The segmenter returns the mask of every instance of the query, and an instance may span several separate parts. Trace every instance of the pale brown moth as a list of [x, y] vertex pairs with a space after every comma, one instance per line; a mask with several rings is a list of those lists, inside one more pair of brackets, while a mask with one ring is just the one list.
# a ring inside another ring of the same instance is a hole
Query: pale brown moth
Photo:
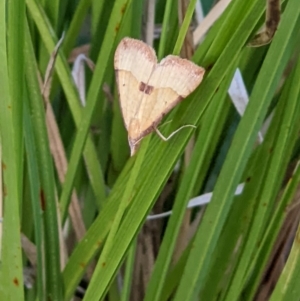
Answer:
[[136, 152], [139, 142], [148, 134], [155, 130], [163, 140], [167, 140], [182, 128], [182, 127], [166, 138], [158, 131], [157, 126], [163, 117], [167, 113], [182, 100], [195, 90], [197, 86], [201, 83], [205, 70], [188, 60], [172, 55], [167, 56], [158, 64], [154, 49], [141, 41], [130, 38], [123, 38], [115, 51], [114, 65], [119, 93], [120, 104], [125, 126], [128, 132], [128, 140], [132, 155]]

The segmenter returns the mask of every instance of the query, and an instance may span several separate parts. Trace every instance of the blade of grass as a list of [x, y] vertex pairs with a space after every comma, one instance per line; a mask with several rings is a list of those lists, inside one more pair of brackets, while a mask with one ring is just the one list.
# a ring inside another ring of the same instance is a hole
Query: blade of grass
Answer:
[[[222, 230], [222, 234], [218, 240], [218, 246], [211, 255], [213, 264], [210, 268], [209, 275], [201, 292], [200, 297], [208, 300], [212, 300], [216, 298], [223, 298], [234, 274], [240, 256], [244, 248], [245, 241], [247, 240], [247, 234], [253, 218], [255, 208], [259, 207], [258, 200], [259, 200], [271, 159], [270, 150], [275, 148], [276, 140], [282, 121], [282, 112], [285, 104], [281, 102], [281, 105], [277, 107], [269, 130], [264, 138], [263, 144], [257, 146], [249, 160], [245, 170], [245, 174], [240, 182], [246, 183], [242, 195], [235, 199]], [[263, 207], [267, 207], [264, 201]], [[244, 54], [248, 52], [245, 48]], [[223, 273], [226, 269], [226, 274]]]
[[[241, 196], [235, 198], [225, 223], [222, 229], [222, 233], [219, 238], [217, 247], [211, 255], [212, 260], [212, 264], [209, 270], [209, 273], [199, 297], [208, 300], [212, 300], [218, 297], [221, 301], [227, 290], [244, 246], [248, 231], [253, 215], [254, 208], [257, 206], [257, 200], [259, 197], [262, 185], [270, 160], [270, 150], [273, 146], [275, 142], [277, 131], [277, 127], [272, 126], [272, 133], [268, 132], [268, 135], [264, 139], [264, 143], [256, 148], [248, 162], [246, 169], [245, 167], [246, 172], [240, 182], [246, 183]], [[274, 117], [273, 120], [282, 120]], [[280, 110], [277, 115], [280, 115]]]
[[[91, 136], [88, 136], [84, 152], [84, 156], [88, 171], [89, 177], [97, 202], [99, 209], [103, 206], [106, 195], [103, 175], [101, 171], [101, 167], [98, 160], [97, 153], [92, 141]], [[80, 101], [77, 92], [71, 79], [72, 77], [65, 58], [59, 51], [55, 66], [57, 73], [65, 93], [75, 122], [78, 129], [81, 120], [82, 114], [82, 109], [80, 106]], [[53, 52], [57, 41], [54, 37], [54, 32], [45, 14], [39, 5], [34, 0], [27, 0], [27, 6], [33, 19], [38, 29], [49, 54]], [[61, 211], [65, 213], [67, 209], [67, 201], [66, 204], [61, 204]]]
[[30, 187], [30, 193], [32, 205], [34, 227], [35, 243], [37, 250], [37, 265], [36, 263], [37, 273], [36, 282], [37, 296], [38, 300], [42, 301], [46, 301], [46, 296], [44, 293], [44, 289], [45, 277], [44, 273], [45, 269], [43, 258], [43, 247], [44, 243], [43, 236], [43, 228], [42, 211], [40, 205], [39, 193], [40, 191], [40, 182], [38, 170], [38, 163], [35, 156], [36, 148], [33, 137], [34, 137], [30, 114], [29, 113], [29, 105], [27, 97], [24, 106], [24, 122], [24, 136], [28, 165], [28, 172]]
[[[282, 106], [284, 109], [284, 113], [283, 117], [280, 121], [281, 128], [277, 131], [277, 144], [272, 148], [273, 164], [268, 170], [271, 176], [278, 178], [278, 185], [275, 181], [274, 187], [267, 186], [261, 196], [265, 205], [257, 208], [265, 207], [274, 208], [275, 197], [271, 198], [272, 202], [268, 204], [267, 192], [271, 190], [277, 191], [280, 186], [282, 179], [289, 161], [297, 139], [299, 130], [299, 99], [300, 86], [299, 82], [300, 70], [300, 61], [299, 59], [294, 71], [285, 86], [281, 98]], [[249, 252], [248, 256], [251, 256], [251, 262], [247, 266], [245, 279], [249, 279], [254, 270], [256, 280], [252, 285], [252, 293], [247, 295], [249, 301], [251, 296], [253, 297], [259, 284], [260, 277], [256, 275], [262, 275], [272, 250], [274, 244], [288, 211], [286, 209], [292, 198], [291, 190], [295, 189], [295, 184], [291, 187], [291, 183], [289, 183], [284, 194], [278, 202], [278, 206], [272, 214], [270, 222], [266, 217], [268, 225], [267, 231], [264, 231], [263, 239], [259, 238], [259, 249], [249, 250], [246, 247], [245, 253]], [[254, 227], [259, 227], [259, 221], [257, 218], [261, 210], [258, 209], [253, 223]], [[278, 175], [272, 166], [278, 165], [280, 167]], [[298, 178], [293, 176], [291, 181], [294, 181]], [[262, 230], [265, 226], [260, 226]], [[266, 182], [266, 184], [271, 181]]]
[[[103, 300], [108, 289], [109, 284], [113, 280], [113, 276], [106, 282], [104, 277], [106, 273], [110, 278], [110, 276], [107, 271], [109, 267], [108, 265], [109, 261], [110, 253], [114, 243], [115, 236], [118, 230], [121, 220], [130, 200], [132, 192], [146, 154], [147, 148], [150, 141], [149, 137], [146, 139], [144, 139], [143, 144], [136, 158], [133, 170], [130, 174], [129, 181], [128, 181], [119, 206], [105, 244], [102, 252], [99, 259], [88, 288], [85, 295], [83, 300]], [[101, 278], [101, 284], [103, 285], [99, 285], [99, 278]], [[113, 273], [116, 273], [117, 269], [116, 267]]]
[[[273, 208], [274, 199], [261, 198], [267, 178], [271, 176], [278, 178], [278, 174], [269, 171], [272, 165], [272, 159], [275, 164], [283, 163], [281, 159], [273, 159], [273, 157], [278, 150], [278, 144], [277, 139], [281, 131], [281, 127], [286, 123], [283, 119], [283, 113], [287, 105], [286, 103], [288, 99], [287, 95], [282, 95], [279, 103], [276, 108], [269, 130], [264, 138], [264, 142], [256, 148], [245, 169], [246, 171], [241, 181], [246, 183], [243, 193], [233, 204], [226, 222], [223, 227], [221, 236], [218, 240], [218, 247], [211, 255], [213, 263], [203, 289], [200, 294], [200, 298], [206, 300], [212, 300], [218, 297], [222, 301], [226, 293], [236, 272], [240, 257], [245, 253], [249, 253], [252, 264], [255, 260], [255, 258], [258, 254], [257, 246], [261, 244], [261, 238], [253, 245], [245, 247], [245, 243], [247, 243], [247, 235], [250, 227], [256, 227], [264, 232], [264, 226], [252, 221], [259, 213], [259, 211], [266, 211], [267, 208]], [[257, 268], [264, 270], [264, 266], [261, 262], [254, 264], [255, 270], [251, 269], [252, 273], [245, 280], [247, 286], [253, 284], [249, 280], [250, 276], [257, 278]], [[279, 182], [275, 185], [274, 192], [282, 184], [279, 178]], [[281, 145], [291, 145], [288, 143], [279, 144], [279, 149]], [[290, 156], [286, 153], [285, 157], [289, 159]], [[289, 91], [289, 87], [286, 87], [285, 91]], [[288, 117], [294, 115], [287, 113]], [[243, 293], [248, 299], [248, 294]], [[248, 274], [250, 269], [247, 269]], [[223, 273], [226, 269], [226, 274]], [[249, 299], [251, 301], [254, 297]]]
[[[243, 255], [241, 259], [228, 293], [225, 300], [234, 300], [241, 292], [243, 288], [243, 280], [253, 259], [251, 254], [255, 254], [257, 250], [256, 246], [258, 241], [261, 241], [262, 230], [268, 221], [267, 219], [271, 212], [272, 205], [275, 199], [277, 193], [282, 183], [282, 180], [284, 176], [284, 171], [287, 165], [293, 149], [288, 149], [296, 142], [289, 141], [291, 133], [290, 132], [293, 128], [292, 124], [296, 125], [294, 120], [291, 118], [298, 118], [298, 116], [293, 117], [297, 110], [297, 102], [295, 102], [295, 98], [289, 98], [289, 102], [285, 106], [285, 118], [282, 122], [282, 125], [277, 134], [278, 136], [269, 166], [266, 173], [264, 181], [264, 186], [259, 196], [259, 202], [255, 213], [251, 231], [248, 236]], [[289, 10], [286, 10], [283, 15], [283, 19], [282, 24], [286, 26], [296, 26], [293, 28], [298, 28], [297, 19], [299, 17], [300, 11], [294, 16], [295, 23], [293, 24], [292, 20], [293, 20]], [[290, 42], [291, 46], [295, 40], [295, 36], [290, 37], [293, 41]], [[287, 38], [283, 33], [282, 38]], [[293, 7], [288, 8], [293, 11]], [[284, 19], [287, 23], [283, 23]], [[281, 47], [286, 46], [281, 44]], [[289, 50], [291, 52], [292, 46]]]
[[13, 118], [15, 130], [15, 145], [17, 158], [16, 167], [17, 167], [19, 176], [16, 180], [16, 182], [19, 187], [18, 191], [20, 192], [19, 200], [21, 200], [22, 187], [23, 161], [23, 131], [22, 133], [23, 105], [22, 98], [24, 97], [23, 93], [24, 85], [23, 87], [24, 79], [24, 55], [22, 50], [24, 44], [25, 0], [17, 1], [9, 0], [11, 1], [7, 1], [7, 54], [7, 62], [9, 78], [10, 93], [14, 110]]
[[[0, 92], [2, 98], [0, 102], [0, 124], [2, 163], [2, 183], [4, 207], [4, 215], [2, 223], [2, 227], [3, 231], [1, 243], [1, 262], [0, 271], [1, 275], [0, 292], [0, 299], [7, 300], [24, 300], [23, 287], [23, 270], [20, 235], [20, 227], [19, 198], [21, 194], [19, 182], [16, 186], [16, 179], [21, 179], [20, 170], [17, 166], [17, 162], [20, 162], [19, 151], [15, 148], [20, 145], [18, 130], [14, 127], [21, 121], [17, 121], [19, 109], [14, 107], [16, 100], [21, 101], [20, 89], [15, 94], [20, 98], [12, 100], [11, 96], [13, 85], [11, 81], [14, 78], [18, 78], [14, 69], [11, 79], [9, 76], [9, 71], [7, 54], [8, 46], [6, 43], [7, 37], [6, 10], [7, 12], [6, 0], [0, 3]], [[10, 41], [12, 47], [16, 50], [12, 44], [14, 41]]]
[[37, 76], [37, 67], [35, 60], [34, 51], [31, 42], [29, 28], [27, 28], [26, 37], [25, 58], [26, 56], [26, 80], [28, 91], [30, 106], [31, 116], [33, 124], [35, 139], [37, 147], [37, 156], [40, 168], [41, 186], [40, 196], [42, 204], [44, 204], [45, 224], [45, 248], [46, 270], [46, 282], [47, 298], [55, 300], [62, 300], [62, 288], [60, 268], [60, 257], [59, 248], [58, 225], [56, 205], [54, 174], [52, 158], [50, 152], [46, 127], [45, 114], [44, 105], [39, 86]]
[[121, 296], [120, 301], [130, 301], [130, 297], [132, 285], [133, 272], [134, 268], [135, 258], [136, 252], [137, 240], [134, 240], [130, 247], [127, 258], [126, 263], [126, 268], [124, 277], [124, 281]]
[[[274, 214], [274, 216], [270, 222], [259, 249], [255, 257], [248, 270], [248, 275], [244, 277], [251, 276], [255, 268], [259, 267], [258, 271], [256, 271], [257, 275], [262, 275], [265, 267], [269, 259], [269, 254], [271, 254], [272, 250], [282, 226], [285, 220], [286, 216], [284, 213], [291, 208], [289, 206], [294, 198], [298, 186], [300, 182], [300, 173], [299, 164], [298, 164], [291, 179], [289, 181], [282, 197], [278, 202], [280, 205]], [[256, 276], [256, 278], [249, 289], [246, 293], [247, 299], [245, 300], [253, 300], [253, 296], [257, 293], [257, 287], [259, 286], [261, 278]]]
[[92, 1], [90, 0], [80, 0], [78, 4], [77, 5], [76, 10], [73, 16], [69, 27], [66, 33], [65, 39], [62, 47], [66, 57], [68, 58], [70, 52], [73, 47], [78, 36], [78, 34], [82, 26], [82, 24], [85, 18]]
[[295, 29], [295, 22], [291, 21], [297, 19], [299, 11], [294, 6], [294, 0], [290, 0], [288, 4], [281, 23], [272, 43], [259, 75], [244, 116], [240, 123], [231, 146], [214, 190], [213, 197], [206, 211], [195, 240], [194, 248], [191, 252], [186, 266], [185, 271], [175, 296], [175, 301], [184, 300], [193, 300], [201, 289], [209, 267], [211, 254], [214, 249], [232, 202], [235, 189], [241, 177], [243, 171], [251, 152], [252, 146], [255, 141], [258, 132], [286, 63], [294, 46], [292, 35]]
[[180, 31], [177, 38], [175, 46], [174, 45], [173, 55], [179, 55], [183, 44], [186, 37], [186, 34], [191, 24], [191, 21], [194, 13], [195, 7], [197, 0], [191, 0], [187, 8], [185, 16], [180, 28]]
[[[293, 245], [292, 249], [287, 262], [282, 273], [270, 298], [270, 301], [295, 301], [299, 300], [300, 290], [299, 282], [300, 272], [300, 259], [299, 236], [299, 226], [298, 228]], [[298, 178], [298, 185], [299, 183], [299, 167], [297, 170], [295, 179]], [[299, 102], [299, 97], [298, 100]]]
[[[76, 287], [83, 275], [88, 264], [95, 255], [103, 245], [103, 242], [110, 228], [113, 221], [114, 216], [119, 205], [120, 200], [121, 196], [122, 198], [123, 188], [115, 195], [115, 198], [110, 198], [110, 200], [104, 207], [101, 211], [97, 218], [88, 230], [84, 238], [77, 246], [73, 252], [65, 268], [63, 275], [64, 279], [65, 295], [65, 300], [69, 300], [71, 297]], [[126, 184], [129, 178], [130, 170], [134, 161], [129, 159], [130, 164], [127, 165], [122, 172], [125, 176], [124, 180]], [[125, 190], [125, 184], [124, 187]]]
[[76, 137], [72, 151], [69, 165], [60, 199], [60, 202], [62, 210], [62, 216], [65, 217], [67, 208], [68, 206], [75, 176], [88, 131], [90, 123], [97, 100], [100, 88], [103, 84], [105, 72], [110, 56], [110, 54], [113, 48], [117, 32], [116, 28], [118, 27], [123, 17], [124, 11], [124, 7], [128, 7], [131, 0], [117, 0], [115, 3], [103, 42], [101, 50], [98, 57], [92, 81], [88, 93], [87, 100], [87, 104], [83, 112], [82, 119]]
[[159, 48], [157, 54], [158, 59], [162, 59], [163, 55], [164, 57], [164, 52], [166, 48], [167, 40], [168, 36], [170, 19], [171, 15], [172, 7], [174, 4], [172, 0], [167, 0], [166, 2], [163, 20], [162, 29], [160, 39]]
[[59, 22], [60, 4], [60, 0], [53, 0], [55, 1], [49, 0], [45, 0], [40, 4], [42, 4], [49, 17], [49, 19], [55, 31], [55, 33], [58, 29]]
[[[183, 176], [172, 210], [172, 214], [169, 220], [159, 252], [147, 289], [145, 297], [145, 301], [150, 301], [160, 300], [164, 284], [172, 257], [178, 235], [187, 206], [188, 201], [192, 196], [193, 191], [199, 176], [199, 172], [203, 172], [203, 167], [205, 164], [207, 169], [210, 160], [219, 137], [217, 133], [220, 132], [220, 126], [224, 126], [222, 121], [227, 116], [226, 111], [228, 111], [228, 103], [224, 101], [232, 77], [233, 71], [231, 71], [221, 85], [213, 100], [204, 115], [200, 130], [200, 134], [197, 138], [193, 151], [190, 163]], [[205, 175], [203, 173], [203, 179]]]

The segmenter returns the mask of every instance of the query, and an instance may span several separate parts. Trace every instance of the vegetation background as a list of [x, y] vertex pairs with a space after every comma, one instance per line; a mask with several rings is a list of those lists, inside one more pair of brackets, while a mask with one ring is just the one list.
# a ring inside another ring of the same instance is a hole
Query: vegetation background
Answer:
[[[263, 0], [232, 0], [224, 12], [194, 48], [194, 36], [201, 20], [198, 0], [185, 1], [119, 0], [112, 1], [68, 0], [0, 0], [0, 123], [1, 190], [0, 300], [118, 300], [173, 301], [300, 300], [299, 188], [300, 76], [299, 41], [300, 9], [299, 0], [283, 0], [280, 24], [271, 43], [260, 48], [251, 48], [246, 45], [264, 23], [266, 4]], [[196, 130], [184, 129], [165, 144], [155, 134], [145, 137], [137, 154], [131, 158], [119, 106], [113, 67], [114, 50], [123, 36], [142, 39], [155, 46], [159, 60], [171, 52], [189, 58], [206, 69], [205, 78], [197, 90], [173, 110], [163, 122], [171, 121], [160, 128], [167, 135], [184, 124], [198, 125]], [[245, 113], [240, 118], [227, 93], [236, 68], [241, 70], [250, 98]], [[73, 72], [80, 83], [76, 86], [71, 74], [74, 59], [84, 52], [95, 64], [92, 71], [78, 68]], [[206, 209], [185, 209], [190, 199], [212, 190], [214, 195]], [[172, 215], [166, 219], [144, 221], [150, 213], [160, 213], [172, 209]], [[204, 16], [215, 6], [214, 0], [201, 0]], [[242, 194], [234, 196], [239, 183], [246, 183]], [[264, 134], [263, 142], [257, 140], [260, 129]], [[64, 35], [60, 49], [57, 41]]]

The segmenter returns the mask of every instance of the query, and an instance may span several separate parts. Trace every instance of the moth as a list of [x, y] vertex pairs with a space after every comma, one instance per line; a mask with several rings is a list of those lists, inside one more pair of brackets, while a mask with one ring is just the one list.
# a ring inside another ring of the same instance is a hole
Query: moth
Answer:
[[192, 62], [170, 54], [158, 63], [154, 49], [142, 41], [130, 38], [123, 38], [119, 44], [116, 50], [114, 58], [114, 66], [119, 94], [119, 99], [124, 122], [128, 133], [128, 140], [131, 152], [131, 157], [135, 153], [140, 142], [145, 136], [154, 131], [156, 131], [162, 139], [167, 140], [176, 132], [183, 128], [182, 127], [166, 138], [158, 131], [157, 126], [165, 115], [175, 106], [186, 97], [195, 90], [197, 86], [201, 83], [205, 70]]

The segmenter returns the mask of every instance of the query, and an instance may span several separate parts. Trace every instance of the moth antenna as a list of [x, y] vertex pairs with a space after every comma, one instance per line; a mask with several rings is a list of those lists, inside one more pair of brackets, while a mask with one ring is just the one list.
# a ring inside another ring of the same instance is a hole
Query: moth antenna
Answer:
[[192, 125], [186, 125], [182, 126], [178, 129], [172, 133], [167, 137], [166, 137], [156, 128], [154, 129], [157, 134], [163, 141], [167, 141], [171, 138], [177, 133], [184, 128], [189, 127], [196, 128], [196, 126]]
[[164, 126], [172, 122], [174, 120], [170, 120], [168, 121], [167, 121], [160, 125], [160, 127]]

